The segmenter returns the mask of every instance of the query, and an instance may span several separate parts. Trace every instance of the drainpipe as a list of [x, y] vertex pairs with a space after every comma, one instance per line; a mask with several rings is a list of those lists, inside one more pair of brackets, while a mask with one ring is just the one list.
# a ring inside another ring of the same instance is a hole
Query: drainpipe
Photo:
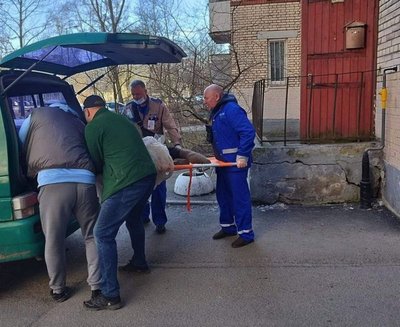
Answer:
[[379, 151], [383, 150], [385, 145], [386, 113], [387, 98], [386, 77], [387, 72], [397, 72], [397, 65], [396, 67], [384, 69], [383, 74], [382, 90], [378, 93], [381, 97], [382, 120], [381, 135], [381, 146], [374, 148], [368, 148], [364, 151], [362, 159], [362, 179], [360, 183], [360, 209], [368, 209], [372, 207], [371, 203], [372, 201], [372, 192], [370, 178], [369, 151]]

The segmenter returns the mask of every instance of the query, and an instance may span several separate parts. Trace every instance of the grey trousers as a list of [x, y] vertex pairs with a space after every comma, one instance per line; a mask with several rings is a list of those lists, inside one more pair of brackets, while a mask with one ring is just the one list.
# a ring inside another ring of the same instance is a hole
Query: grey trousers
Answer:
[[50, 281], [48, 286], [56, 293], [61, 292], [66, 284], [66, 269], [65, 242], [67, 227], [72, 217], [76, 218], [80, 225], [85, 244], [88, 273], [87, 281], [92, 290], [99, 289], [101, 277], [96, 246], [93, 234], [93, 230], [99, 211], [99, 202], [97, 197], [95, 185], [80, 183], [60, 183], [56, 184], [51, 184], [40, 187], [38, 198], [42, 228], [45, 236], [45, 260]]

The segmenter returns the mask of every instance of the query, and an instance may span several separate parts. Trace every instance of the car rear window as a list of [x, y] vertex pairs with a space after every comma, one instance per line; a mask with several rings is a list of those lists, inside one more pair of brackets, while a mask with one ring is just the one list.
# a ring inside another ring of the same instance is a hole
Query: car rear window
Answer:
[[10, 102], [12, 106], [14, 122], [18, 132], [24, 120], [28, 117], [31, 112], [33, 108], [44, 106], [49, 106], [59, 104], [66, 104], [66, 100], [61, 92], [54, 93], [50, 93], [36, 94], [22, 96], [18, 96], [10, 97]]

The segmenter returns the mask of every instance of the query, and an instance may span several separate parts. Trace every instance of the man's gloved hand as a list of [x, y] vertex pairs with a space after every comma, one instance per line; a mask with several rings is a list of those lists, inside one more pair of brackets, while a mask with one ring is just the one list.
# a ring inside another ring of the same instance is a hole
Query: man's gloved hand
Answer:
[[247, 163], [248, 159], [247, 157], [239, 156], [237, 156], [236, 159], [236, 164], [238, 168], [243, 168], [247, 167]]
[[166, 140], [165, 135], [161, 134], [154, 134], [154, 138], [159, 142], [162, 144], [165, 144]]

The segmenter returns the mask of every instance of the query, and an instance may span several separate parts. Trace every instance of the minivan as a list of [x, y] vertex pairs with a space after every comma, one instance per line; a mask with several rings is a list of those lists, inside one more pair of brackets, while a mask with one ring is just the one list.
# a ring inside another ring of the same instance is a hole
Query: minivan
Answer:
[[[42, 256], [44, 247], [44, 237], [41, 227], [37, 196], [38, 191], [34, 182], [27, 179], [25, 175], [25, 161], [21, 152], [22, 148], [18, 136], [18, 131], [23, 121], [30, 113], [33, 108], [48, 106], [55, 102], [64, 103], [77, 112], [83, 121], [85, 120], [73, 86], [67, 82], [66, 78], [82, 72], [105, 67], [127, 64], [179, 63], [186, 55], [180, 47], [166, 38], [132, 33], [77, 33], [54, 37], [31, 44], [16, 51], [3, 58], [0, 62], [0, 179], [0, 263]], [[80, 227], [71, 216], [71, 223], [66, 237]]]

